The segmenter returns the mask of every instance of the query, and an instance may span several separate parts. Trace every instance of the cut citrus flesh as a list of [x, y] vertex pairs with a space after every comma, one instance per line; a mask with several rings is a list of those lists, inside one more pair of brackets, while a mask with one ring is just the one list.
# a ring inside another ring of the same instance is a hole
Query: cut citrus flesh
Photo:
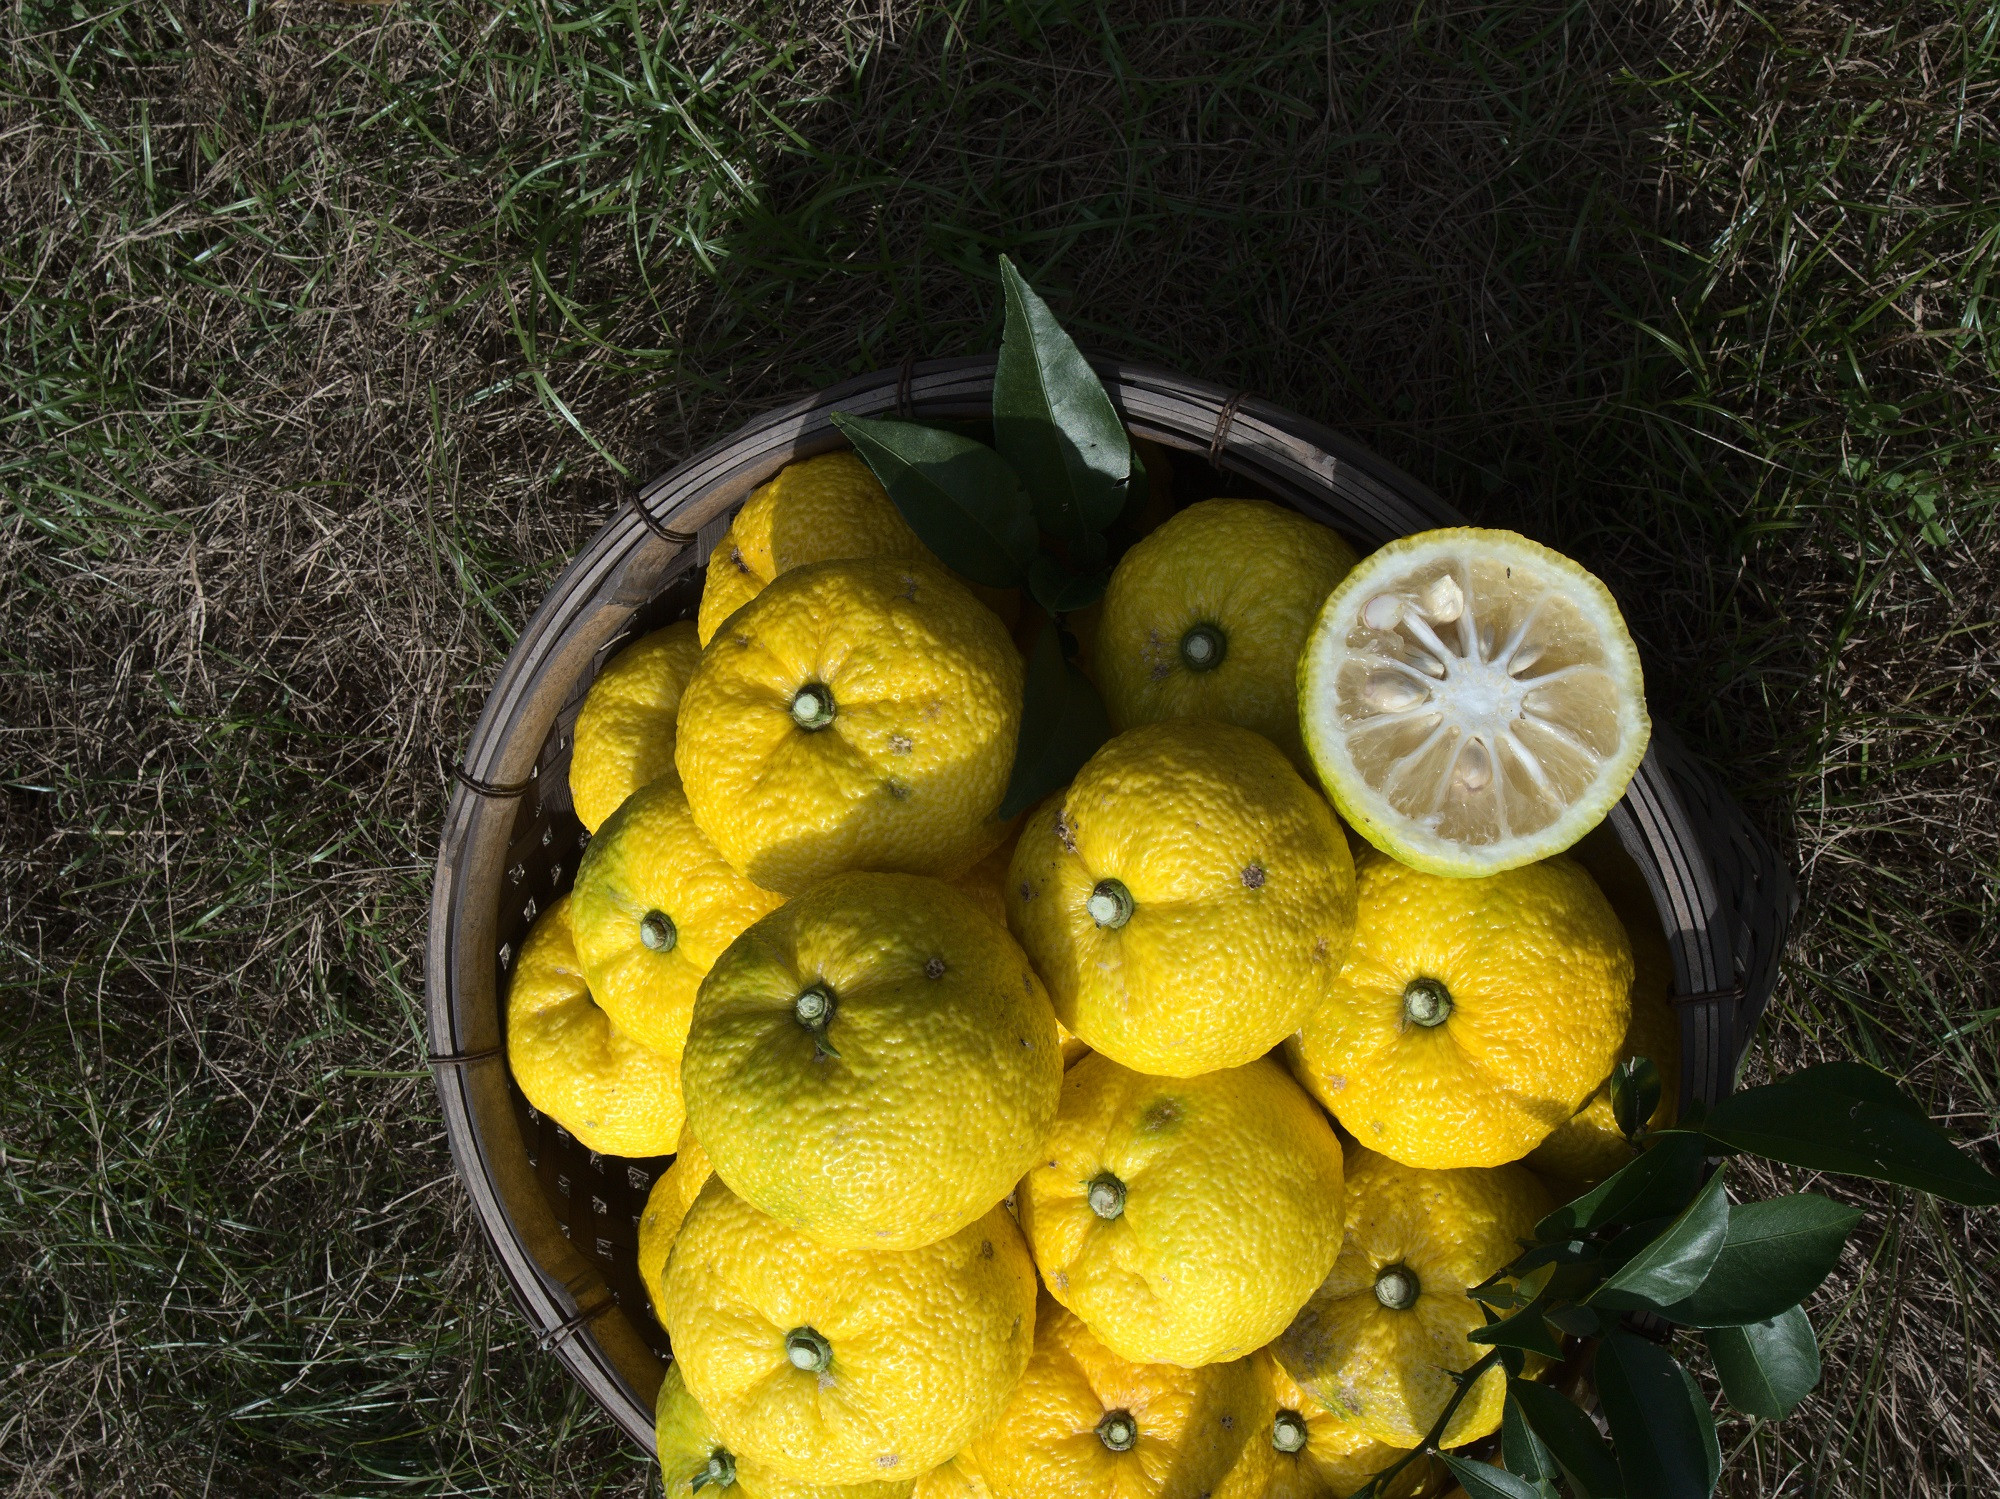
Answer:
[[1563, 555], [1510, 531], [1460, 527], [1424, 532], [1393, 542], [1364, 559], [1328, 597], [1314, 625], [1299, 664], [1300, 718], [1308, 751], [1330, 797], [1348, 823], [1378, 849], [1415, 868], [1451, 877], [1493, 874], [1565, 851], [1598, 824], [1620, 797], [1643, 756], [1651, 733], [1638, 654], [1612, 596], [1597, 578]]

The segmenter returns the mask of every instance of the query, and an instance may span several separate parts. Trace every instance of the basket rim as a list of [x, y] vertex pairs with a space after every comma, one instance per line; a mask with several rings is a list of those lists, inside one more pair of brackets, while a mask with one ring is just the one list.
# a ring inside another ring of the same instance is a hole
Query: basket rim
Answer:
[[[454, 1164], [515, 1297], [540, 1337], [624, 1429], [650, 1452], [658, 1359], [625, 1321], [596, 1265], [562, 1237], [532, 1175], [508, 1097], [494, 937], [500, 886], [520, 795], [534, 793], [538, 760], [562, 699], [635, 612], [698, 559], [748, 490], [793, 459], [847, 444], [829, 420], [836, 408], [859, 415], [983, 416], [989, 408], [995, 354], [908, 362], [812, 392], [756, 416], [639, 488], [569, 561], [515, 640], [473, 725], [441, 826], [426, 950], [425, 1011], [435, 1077]], [[1334, 430], [1248, 393], [1147, 363], [1092, 359], [1113, 401], [1135, 434], [1197, 453], [1371, 546], [1411, 531], [1466, 523], [1463, 516], [1415, 478]], [[1702, 773], [1657, 722], [1652, 746], [1608, 822], [1645, 877], [1672, 953], [1683, 1026], [1683, 1098], [1695, 1087], [1697, 1054], [1714, 1097], [1729, 1092], [1739, 1054], [1763, 995], [1744, 1005], [1736, 930], [1711, 867], [1713, 838], [1682, 788]], [[1790, 880], [1778, 869], [1779, 930], [1789, 914]]]

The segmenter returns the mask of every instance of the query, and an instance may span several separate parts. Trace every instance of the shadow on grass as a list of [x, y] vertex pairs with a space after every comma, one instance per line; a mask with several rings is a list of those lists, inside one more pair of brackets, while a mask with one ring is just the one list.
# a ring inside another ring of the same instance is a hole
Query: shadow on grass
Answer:
[[[1086, 8], [976, 1], [862, 16], [827, 0], [779, 10], [561, 0], [216, 7], [24, 0], [0, 66], [10, 169], [0, 179], [7, 454], [0, 461], [9, 759], [5, 822], [0, 1354], [15, 1418], [0, 1463], [17, 1492], [644, 1492], [651, 1480], [515, 1323], [444, 1154], [417, 1021], [428, 862], [450, 762], [505, 648], [564, 560], [629, 488], [783, 395], [907, 355], [989, 348], [998, 334], [993, 255], [1012, 252], [1088, 342], [1244, 387], [1356, 434], [1486, 523], [1514, 525], [1574, 551], [1613, 585], [1642, 639], [1655, 698], [1797, 852], [1809, 905], [1768, 1042], [1778, 1063], [1860, 1053], [1914, 1077], [1938, 1114], [1993, 1119], [2000, 932], [1994, 456], [2000, 425], [1987, 289], [1998, 259], [1993, 34], [1978, 6], [1875, 7], [1864, 21], [1813, 0], [1771, 18], [1709, 0], [1615, 8], [1548, 3]], [[1992, 1464], [1992, 1228], [1864, 1196], [1888, 1230], [1827, 1297], [1827, 1389], [1793, 1421], [1738, 1437], [1741, 1492], [1956, 1494]]]

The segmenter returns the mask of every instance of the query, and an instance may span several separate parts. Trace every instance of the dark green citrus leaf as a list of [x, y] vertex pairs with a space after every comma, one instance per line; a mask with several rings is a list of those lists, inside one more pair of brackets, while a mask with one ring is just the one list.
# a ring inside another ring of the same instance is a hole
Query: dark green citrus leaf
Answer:
[[1556, 1481], [1560, 1476], [1558, 1467], [1544, 1444], [1534, 1432], [1519, 1404], [1510, 1394], [1503, 1407], [1502, 1434], [1502, 1460], [1508, 1471], [1533, 1481]]
[[881, 482], [916, 536], [949, 567], [971, 581], [995, 587], [1012, 587], [1023, 582], [1038, 546], [1035, 520], [1014, 473], [995, 451], [966, 437], [909, 422], [867, 419], [835, 413], [832, 420]]
[[1729, 1403], [1744, 1414], [1778, 1420], [1789, 1414], [1819, 1382], [1821, 1363], [1815, 1333], [1804, 1310], [1795, 1305], [1771, 1319], [1744, 1325], [1711, 1329], [1703, 1335]]
[[1065, 785], [1110, 735], [1108, 716], [1094, 686], [1064, 657], [1055, 623], [1045, 622], [1028, 663], [1020, 732], [1012, 774], [998, 814], [1009, 819]]
[[1468, 1341], [1480, 1345], [1514, 1347], [1560, 1360], [1563, 1353], [1559, 1338], [1551, 1332], [1544, 1318], [1545, 1305], [1537, 1302], [1507, 1318], [1475, 1329], [1467, 1334]]
[[1661, 1132], [1637, 1159], [1595, 1188], [1544, 1218], [1536, 1227], [1537, 1238], [1562, 1238], [1616, 1224], [1629, 1224], [1663, 1214], [1679, 1213], [1700, 1188], [1705, 1146], [1699, 1136]]
[[1610, 1429], [1624, 1492], [1631, 1499], [1710, 1499], [1719, 1469], [1719, 1457], [1712, 1414], [1679, 1364], [1663, 1349], [1623, 1329], [1612, 1329], [1599, 1344], [1595, 1365], [1600, 1401]]
[[1132, 469], [1132, 448], [1122, 422], [1097, 376], [1045, 304], [1026, 283], [1008, 258], [1001, 256], [1000, 267], [1006, 302], [1005, 328], [992, 393], [996, 447], [1020, 477], [1041, 527], [1071, 549], [1095, 537], [1123, 510]]
[[1811, 1294], [1832, 1270], [1850, 1233], [1861, 1218], [1861, 1212], [1813, 1193], [1803, 1193], [1731, 1207], [1724, 1245], [1707, 1277], [1689, 1297], [1661, 1308], [1662, 1315], [1684, 1325], [1705, 1328], [1742, 1325], [1771, 1319]]
[[1658, 1068], [1649, 1058], [1635, 1057], [1619, 1063], [1612, 1071], [1609, 1082], [1612, 1107], [1617, 1124], [1628, 1140], [1635, 1139], [1652, 1117], [1661, 1097], [1662, 1086]]
[[1102, 597], [1108, 580], [1108, 569], [1099, 569], [1083, 574], [1073, 573], [1048, 553], [1038, 553], [1028, 569], [1028, 587], [1033, 597], [1051, 614], [1061, 614], [1085, 608]]
[[1449, 1452], [1438, 1454], [1464, 1489], [1469, 1499], [1556, 1499], [1555, 1491], [1547, 1484], [1523, 1477], [1503, 1469], [1469, 1461]]
[[1628, 1310], [1658, 1306], [1688, 1296], [1701, 1284], [1718, 1258], [1727, 1233], [1729, 1210], [1722, 1172], [1718, 1170], [1690, 1205], [1664, 1231], [1616, 1270], [1590, 1299], [1596, 1307]]
[[2000, 1179], [1963, 1152], [1885, 1073], [1858, 1063], [1829, 1063], [1803, 1070], [1777, 1082], [1739, 1092], [1713, 1105], [1700, 1125], [1703, 1133], [1722, 1146], [1813, 1170], [1833, 1171], [1915, 1188], [1973, 1207], [2000, 1204]]
[[1508, 1407], [1518, 1411], [1561, 1469], [1578, 1499], [1620, 1499], [1623, 1490], [1615, 1459], [1585, 1411], [1548, 1385], [1512, 1378], [1508, 1384]]

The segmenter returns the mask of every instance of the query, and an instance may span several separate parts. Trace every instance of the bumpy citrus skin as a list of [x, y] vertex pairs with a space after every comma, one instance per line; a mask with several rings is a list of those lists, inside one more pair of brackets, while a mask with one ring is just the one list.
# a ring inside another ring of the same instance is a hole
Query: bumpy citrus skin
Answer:
[[[692, 1124], [722, 1179], [754, 1205], [831, 1247], [911, 1249], [948, 1236], [987, 1212], [1037, 1159], [1055, 1118], [1062, 1073], [1059, 1037], [1045, 991], [1018, 945], [968, 897], [940, 882], [907, 875], [853, 874], [828, 879], [752, 927], [715, 965], [698, 996], [682, 1069]], [[797, 1001], [809, 988], [830, 997], [831, 1015], [819, 1029], [801, 1022]]]
[[[662, 777], [632, 795], [602, 827], [581, 858], [574, 886], [572, 916], [579, 959], [598, 1001], [621, 1029], [678, 1064], [697, 988], [710, 966], [747, 926], [780, 904], [779, 897], [752, 884], [729, 867], [694, 822], [679, 783]], [[649, 928], [661, 946], [648, 945], [648, 919], [656, 914], [666, 922]]]
[[[1217, 718], [1255, 731], [1279, 746], [1301, 769], [1308, 766], [1298, 722], [1297, 665], [1307, 633], [1324, 599], [1356, 563], [1356, 554], [1339, 535], [1288, 508], [1260, 499], [1211, 499], [1183, 509], [1125, 553], [1109, 583], [1093, 649], [1097, 675], [1115, 729], [1181, 717]], [[1189, 645], [1190, 631], [1210, 631], [1205, 643]]]
[[638, 1227], [637, 1256], [639, 1275], [658, 1319], [664, 1324], [662, 1280], [669, 1251], [690, 1206], [713, 1173], [709, 1159], [690, 1129], [684, 1124], [679, 1135], [672, 1164], [652, 1185]]
[[[1005, 892], [1014, 850], [1018, 842], [1018, 827], [1015, 835], [998, 846], [970, 870], [952, 882], [955, 888], [971, 897], [983, 912], [1002, 926], [1007, 925], [1006, 900]], [[1057, 1029], [1064, 1065], [1069, 1066], [1089, 1052], [1089, 1048], [1059, 1021]]]
[[[1312, 1103], [1277, 1063], [1263, 1057], [1239, 1067], [1184, 1080], [1148, 1077], [1094, 1054], [1074, 1065], [1064, 1078], [1061, 1111], [1042, 1159], [1022, 1182], [1017, 1200], [1022, 1224], [1051, 1294], [1083, 1319], [1108, 1348], [1131, 1361], [1194, 1367], [1244, 1357], [1284, 1330], [1336, 1261], [1344, 1230], [1342, 1153], [1337, 1137]], [[1108, 1180], [1116, 1184], [1115, 1217], [1093, 1200], [1093, 1189]]]
[[[1235, 1462], [1263, 1409], [1264, 1393], [1248, 1359], [1194, 1369], [1132, 1363], [1111, 1352], [1070, 1312], [1045, 1299], [1036, 1333], [1034, 1356], [999, 1421], [972, 1445], [993, 1494], [1009, 1499], [1199, 1499], [1210, 1494]], [[1123, 1451], [1112, 1450], [1098, 1433], [1114, 1413], [1123, 1413], [1132, 1420], [1132, 1443]]]
[[[1011, 768], [1020, 719], [1024, 667], [998, 617], [934, 562], [877, 560], [823, 562], [788, 570], [736, 614], [711, 643], [681, 699], [676, 760], [695, 818], [733, 867], [761, 886], [791, 895], [834, 873], [867, 868], [955, 878], [1007, 836], [996, 814]], [[830, 709], [830, 719], [809, 711], [809, 703]]]
[[[1266, 1349], [1251, 1360], [1270, 1394], [1263, 1422], [1254, 1431], [1235, 1467], [1215, 1494], [1215, 1499], [1349, 1499], [1375, 1476], [1407, 1456], [1407, 1451], [1375, 1440], [1359, 1422], [1330, 1411], [1294, 1382]], [[1383, 1499], [1408, 1499], [1431, 1480], [1442, 1465], [1421, 1458], [1403, 1469], [1382, 1491]], [[1277, 1441], [1281, 1421], [1289, 1427], [1284, 1448]], [[1304, 1435], [1303, 1445], [1292, 1447], [1300, 1430]]]
[[[1409, 1168], [1357, 1146], [1347, 1152], [1347, 1235], [1334, 1269], [1271, 1351], [1288, 1374], [1330, 1411], [1350, 1417], [1378, 1440], [1404, 1449], [1418, 1444], [1454, 1393], [1450, 1373], [1470, 1366], [1486, 1351], [1466, 1338], [1485, 1321], [1480, 1306], [1464, 1294], [1514, 1259], [1551, 1203], [1546, 1190], [1524, 1166], [1432, 1171]], [[1504, 1371], [1496, 1368], [1483, 1375], [1444, 1433], [1443, 1446], [1457, 1446], [1497, 1430], [1505, 1397]], [[1383, 1272], [1398, 1268], [1415, 1279], [1415, 1303], [1400, 1309], [1385, 1304], [1378, 1288]]]
[[593, 1000], [575, 950], [571, 922], [571, 898], [565, 895], [539, 917], [521, 947], [508, 987], [507, 1038], [509, 1064], [528, 1102], [558, 1122], [588, 1148], [605, 1154], [638, 1157], [660, 1154], [680, 1126], [682, 1110], [678, 1071], [673, 1061], [619, 1030]]
[[687, 1389], [678, 1365], [669, 1365], [656, 1405], [656, 1447], [664, 1494], [671, 1499], [688, 1499], [702, 1491], [733, 1499], [910, 1499], [915, 1487], [913, 1479], [899, 1479], [848, 1485], [797, 1482], [781, 1475], [750, 1457], [731, 1452], [720, 1440], [704, 1412]]
[[710, 556], [697, 625], [701, 645], [706, 646], [726, 619], [786, 571], [809, 563], [848, 558], [926, 559], [929, 555], [867, 465], [851, 451], [836, 451], [793, 463], [751, 494]]
[[[1363, 1143], [1409, 1165], [1436, 1168], [1497, 1165], [1522, 1158], [1576, 1111], [1609, 1070], [1629, 1021], [1632, 960], [1627, 938], [1607, 902], [1581, 866], [1561, 856], [1491, 877], [1459, 879], [1421, 873], [1371, 851], [1359, 858], [1356, 938], [1328, 1001], [1312, 1012], [1286, 1050], [1301, 1081]], [[1430, 985], [1442, 985], [1448, 1000], [1441, 1023], [1421, 1024], [1414, 1008]]]
[[700, 655], [693, 624], [682, 621], [641, 638], [611, 658], [591, 686], [575, 725], [569, 783], [577, 818], [593, 833], [634, 791], [662, 776], [673, 775], [677, 716], [680, 697]]
[[[667, 1326], [684, 1379], [728, 1448], [797, 1481], [848, 1483], [915, 1477], [946, 1461], [997, 1418], [1028, 1360], [1034, 1337], [1035, 1271], [1013, 1220], [999, 1207], [944, 1241], [907, 1252], [829, 1250], [744, 1203], [717, 1177], [699, 1195], [674, 1246], [665, 1279]], [[818, 1335], [830, 1353], [824, 1370], [796, 1367], [788, 1356], [788, 1338], [806, 1329]]]
[[[1328, 996], [1354, 930], [1353, 871], [1348, 845], [1330, 810], [1268, 741], [1244, 729], [1209, 720], [1183, 719], [1133, 728], [1099, 749], [1065, 793], [1033, 813], [1016, 848], [1007, 891], [1009, 921], [1047, 983], [1059, 1019], [1087, 1045], [1136, 1070], [1163, 1076], [1189, 1076], [1242, 1064], [1272, 1048]], [[1129, 896], [1130, 912], [1121, 924], [1100, 925], [1091, 905], [1110, 888], [1112, 881]]]
[[[1680, 1022], [1669, 999], [1673, 980], [1672, 958], [1644, 880], [1628, 861], [1591, 857], [1596, 851], [1588, 842], [1575, 851], [1606, 896], [1631, 942], [1634, 967], [1630, 1021], [1616, 1061], [1645, 1056], [1658, 1068], [1662, 1086], [1660, 1101], [1647, 1124], [1650, 1129], [1667, 1128], [1676, 1120], [1680, 1083]], [[1559, 1126], [1525, 1159], [1530, 1168], [1566, 1189], [1561, 1195], [1574, 1196], [1630, 1163], [1636, 1154], [1616, 1124], [1607, 1078], [1572, 1119]]]

